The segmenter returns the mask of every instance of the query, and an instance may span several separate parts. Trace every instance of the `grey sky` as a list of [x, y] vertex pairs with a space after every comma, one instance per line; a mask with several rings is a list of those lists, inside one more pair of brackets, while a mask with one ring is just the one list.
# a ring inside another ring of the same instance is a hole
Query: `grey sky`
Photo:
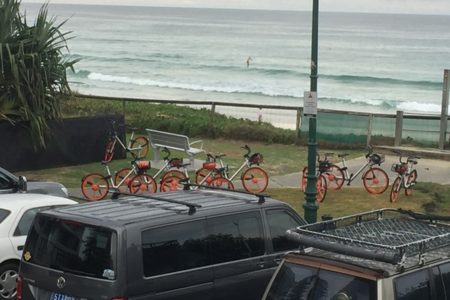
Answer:
[[[95, 4], [132, 5], [165, 6], [188, 7], [232, 8], [257, 9], [301, 10], [311, 10], [312, 4], [312, 0], [50, 0], [50, 3], [72, 3]], [[320, 11], [327, 11], [371, 12], [388, 13], [436, 14], [445, 14], [450, 15], [450, 0], [320, 0]], [[40, 3], [45, 2], [41, 0], [21, 0], [25, 3], [35, 2]]]

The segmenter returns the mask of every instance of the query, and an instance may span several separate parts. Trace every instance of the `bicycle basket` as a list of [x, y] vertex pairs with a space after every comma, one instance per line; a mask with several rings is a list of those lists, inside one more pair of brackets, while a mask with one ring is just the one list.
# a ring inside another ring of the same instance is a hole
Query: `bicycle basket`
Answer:
[[214, 162], [204, 162], [203, 164], [203, 168], [208, 170], [212, 170], [216, 168], [216, 163]]
[[371, 160], [372, 164], [376, 164], [379, 165], [385, 161], [385, 157], [384, 154], [372, 154], [370, 157], [370, 162]]
[[263, 155], [260, 153], [254, 153], [254, 154], [250, 156], [249, 161], [251, 165], [255, 164], [258, 165], [262, 163], [263, 161]]
[[169, 161], [170, 168], [171, 167], [176, 168], [180, 168], [182, 166], [183, 162], [183, 160], [178, 158], [174, 158]]
[[319, 172], [322, 173], [323, 173], [329, 170], [331, 166], [330, 162], [326, 161], [320, 161], [319, 164]]
[[396, 163], [394, 163], [391, 168], [392, 171], [397, 173], [401, 175], [407, 172], [408, 168], [408, 165], [405, 163], [400, 164]]
[[140, 170], [146, 170], [151, 168], [151, 164], [150, 161], [144, 160], [140, 161], [135, 162], [136, 167]]

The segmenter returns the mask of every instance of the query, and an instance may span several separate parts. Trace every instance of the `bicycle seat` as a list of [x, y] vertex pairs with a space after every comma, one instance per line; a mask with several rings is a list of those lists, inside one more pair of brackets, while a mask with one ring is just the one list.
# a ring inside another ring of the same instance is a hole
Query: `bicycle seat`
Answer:
[[349, 155], [348, 153], [342, 153], [337, 155], [339, 156], [337, 157], [343, 158]]
[[418, 163], [416, 158], [408, 158], [407, 160], [409, 163], [416, 164]]

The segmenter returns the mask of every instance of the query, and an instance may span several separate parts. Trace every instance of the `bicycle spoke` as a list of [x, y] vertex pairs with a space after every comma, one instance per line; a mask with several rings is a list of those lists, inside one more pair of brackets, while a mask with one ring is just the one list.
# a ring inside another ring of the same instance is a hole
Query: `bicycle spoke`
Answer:
[[142, 194], [155, 193], [157, 190], [157, 186], [155, 181], [150, 175], [146, 174], [141, 174], [132, 178], [132, 179], [129, 185], [129, 189], [131, 193], [138, 194]]
[[105, 198], [107, 194], [109, 189], [109, 185], [107, 181], [103, 175], [96, 173], [92, 173], [85, 176], [82, 180], [81, 187], [82, 193], [87, 200], [92, 201], [96, 201], [101, 200]]
[[258, 167], [249, 167], [243, 174], [242, 179], [242, 183], [245, 190], [249, 192], [256, 193], [260, 193], [265, 191], [268, 185], [268, 179], [269, 179], [267, 174], [262, 168]]
[[371, 168], [364, 173], [363, 178], [363, 182], [364, 186], [369, 193], [374, 194], [380, 194], [384, 192], [387, 188], [389, 184], [389, 179], [385, 171], [379, 168], [375, 167]]

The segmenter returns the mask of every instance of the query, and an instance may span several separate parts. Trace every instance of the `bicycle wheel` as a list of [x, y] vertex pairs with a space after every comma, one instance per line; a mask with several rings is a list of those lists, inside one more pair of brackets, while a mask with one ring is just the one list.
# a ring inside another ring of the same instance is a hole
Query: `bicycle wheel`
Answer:
[[129, 187], [130, 193], [137, 194], [148, 194], [155, 193], [157, 190], [157, 185], [153, 177], [147, 174], [140, 174], [135, 176], [130, 180]]
[[182, 181], [181, 180], [185, 178], [181, 178], [176, 175], [168, 175], [162, 179], [160, 186], [160, 191], [163, 192], [175, 191], [184, 189], [184, 185]]
[[[127, 192], [129, 189], [129, 184], [131, 180], [131, 178], [136, 174], [130, 173], [132, 169], [130, 168], [123, 168], [121, 169], [115, 173], [114, 178], [114, 184], [120, 192]], [[130, 174], [128, 177], [126, 176]]]
[[102, 159], [106, 162], [110, 162], [113, 158], [114, 155], [115, 141], [116, 143], [115, 139], [112, 139], [107, 142], [105, 150], [104, 159]]
[[137, 148], [141, 150], [135, 150], [132, 152], [136, 151], [137, 153], [137, 158], [141, 159], [146, 158], [148, 153], [149, 147], [149, 140], [144, 136], [137, 136], [132, 142], [130, 146], [132, 150]]
[[82, 193], [87, 200], [92, 201], [96, 201], [104, 199], [108, 193], [109, 188], [109, 184], [106, 178], [102, 174], [96, 173], [91, 173], [83, 177], [81, 184], [81, 189]]
[[397, 177], [394, 182], [391, 189], [390, 196], [390, 202], [394, 203], [395, 202], [397, 201], [399, 197], [399, 193], [401, 188], [401, 178], [399, 177]]
[[330, 190], [338, 190], [342, 188], [345, 179], [344, 174], [340, 167], [339, 167], [335, 165], [331, 165], [322, 175], [324, 175], [324, 176], [327, 181], [327, 189]]
[[327, 192], [327, 181], [325, 177], [321, 174], [322, 175], [319, 175], [316, 181], [316, 189], [317, 193], [316, 198], [319, 203], [322, 203], [325, 199]]
[[269, 178], [266, 172], [262, 168], [258, 167], [249, 167], [242, 175], [242, 179], [241, 177], [243, 187], [247, 192], [254, 193], [261, 193], [265, 191], [267, 187], [269, 182]]
[[216, 177], [207, 185], [212, 187], [230, 189], [234, 189], [234, 185], [233, 184], [229, 179], [222, 177]]
[[180, 180], [185, 179], [187, 178], [184, 172], [177, 170], [169, 170], [163, 174], [161, 180], [161, 182], [167, 177], [175, 176], [176, 177], [180, 179]]
[[370, 168], [363, 174], [363, 178], [362, 176], [364, 186], [367, 191], [372, 194], [380, 194], [382, 193], [388, 188], [389, 184], [389, 180], [388, 176], [385, 171], [380, 168], [376, 167], [372, 167], [374, 168]]
[[405, 194], [406, 196], [410, 196], [412, 193], [412, 189], [416, 182], [417, 176], [417, 171], [415, 170], [413, 170], [409, 175], [406, 180], [406, 186], [409, 186], [406, 188], [405, 186]]
[[307, 182], [307, 178], [308, 168], [306, 167], [304, 167], [302, 171], [302, 174], [300, 184], [302, 191], [305, 192], [306, 190]]
[[196, 184], [203, 185], [210, 185], [210, 184], [214, 178], [219, 177], [221, 177], [219, 170], [215, 169], [209, 170], [211, 169], [201, 168], [200, 169], [196, 171], [195, 182]]

